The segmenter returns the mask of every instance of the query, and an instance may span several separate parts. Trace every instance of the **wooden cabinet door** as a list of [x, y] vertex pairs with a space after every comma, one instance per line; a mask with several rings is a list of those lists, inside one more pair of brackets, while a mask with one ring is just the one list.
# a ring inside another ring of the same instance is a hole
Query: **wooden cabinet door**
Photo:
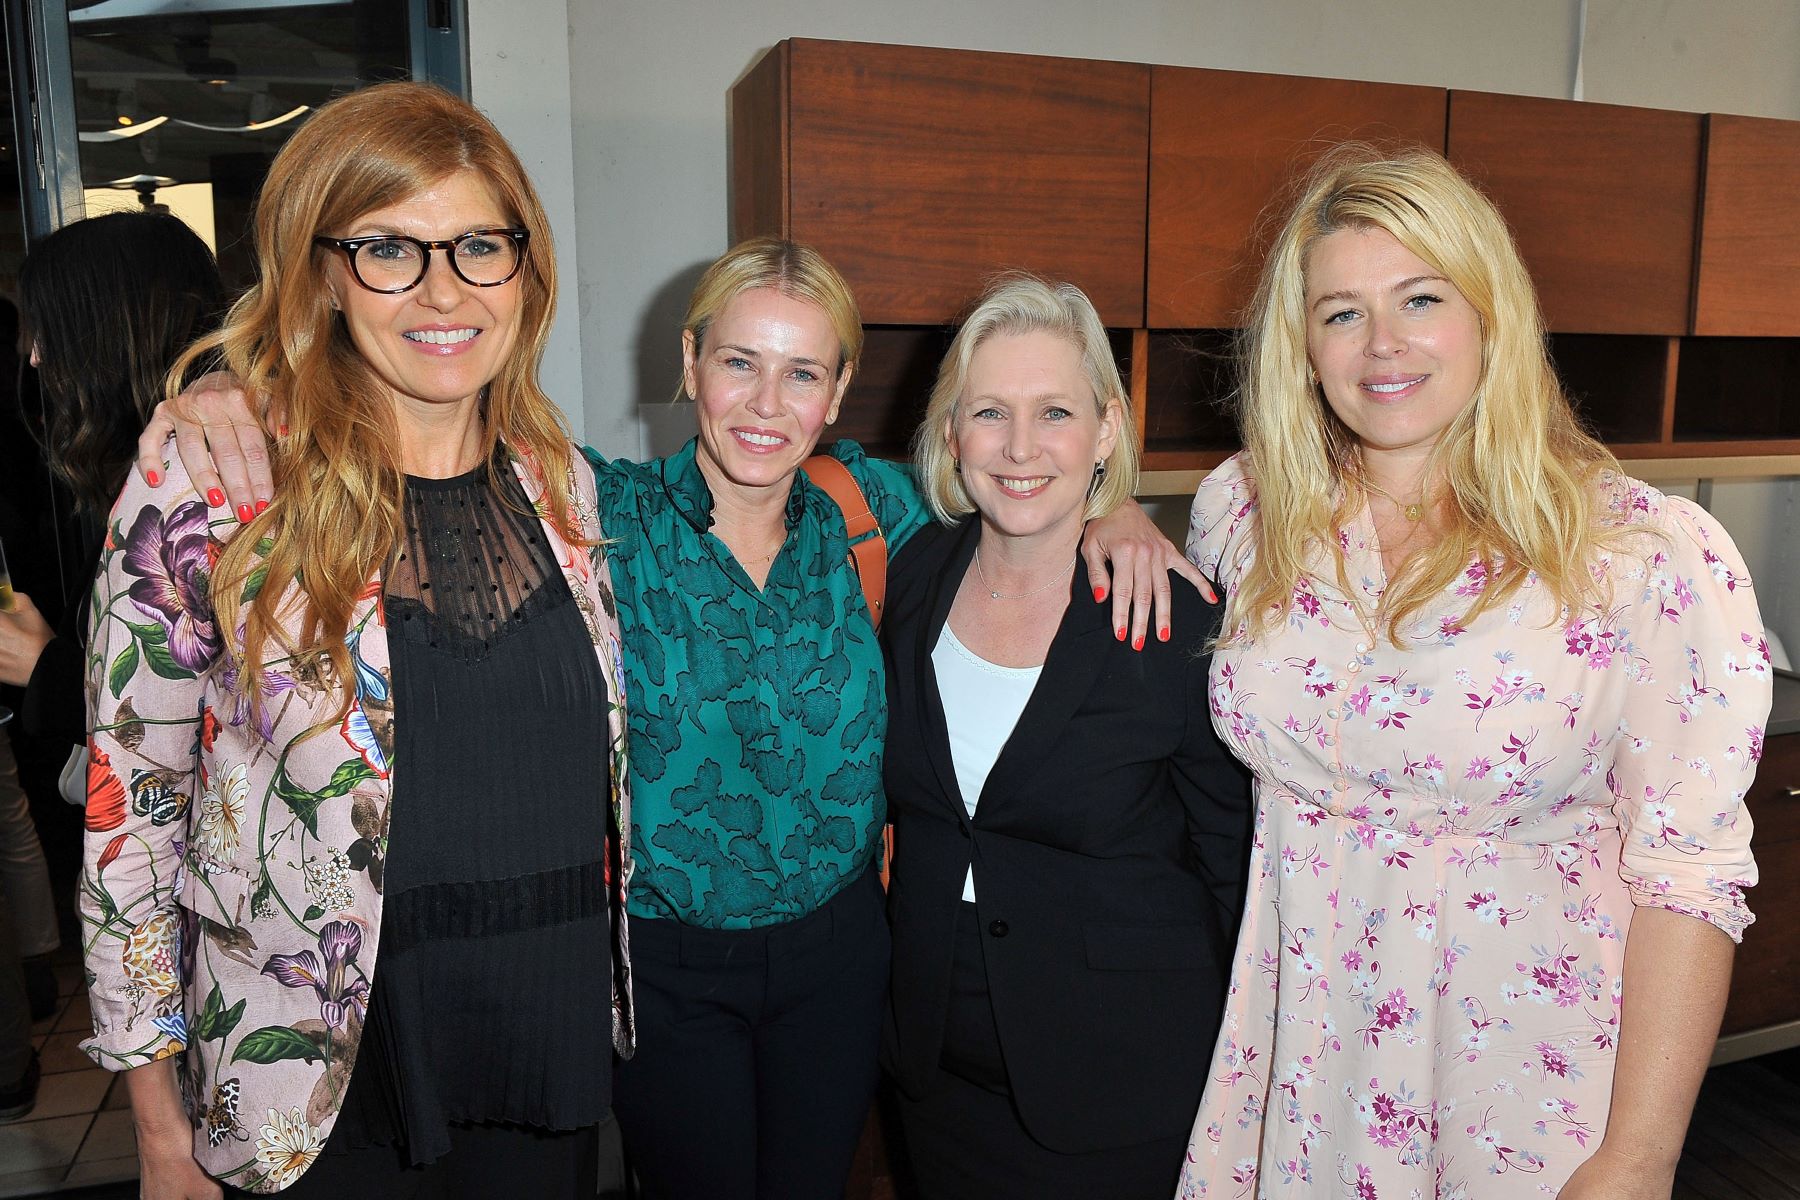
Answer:
[[1707, 118], [1706, 174], [1693, 328], [1695, 334], [1780, 337], [1800, 336], [1800, 122], [1715, 114]]
[[1679, 335], [1687, 326], [1699, 190], [1702, 118], [1697, 114], [1531, 97], [1455, 91], [1450, 96], [1448, 150], [1450, 159], [1489, 194], [1506, 217], [1535, 282], [1549, 328], [1556, 332]]
[[[778, 230], [815, 246], [846, 274], [869, 324], [939, 323], [955, 319], [996, 271], [1021, 267], [1082, 286], [1110, 327], [1143, 324], [1149, 69], [1143, 65], [897, 46], [792, 39], [777, 48], [785, 76], [769, 79], [766, 59], [733, 90], [737, 236]], [[766, 123], [785, 107], [785, 144], [767, 134]], [[780, 161], [781, 183], [768, 182], [775, 162], [747, 163], [747, 153]]]
[[1748, 892], [1748, 903], [1756, 918], [1738, 948], [1721, 1033], [1732, 1034], [1800, 1019], [1800, 793], [1800, 733], [1768, 738], [1755, 780], [1744, 802], [1754, 824], [1752, 847], [1759, 871], [1759, 884]]
[[1154, 328], [1236, 327], [1253, 290], [1271, 228], [1258, 229], [1259, 220], [1286, 183], [1332, 145], [1350, 139], [1443, 147], [1446, 91], [1438, 88], [1158, 66], [1151, 68], [1151, 108], [1147, 324]]

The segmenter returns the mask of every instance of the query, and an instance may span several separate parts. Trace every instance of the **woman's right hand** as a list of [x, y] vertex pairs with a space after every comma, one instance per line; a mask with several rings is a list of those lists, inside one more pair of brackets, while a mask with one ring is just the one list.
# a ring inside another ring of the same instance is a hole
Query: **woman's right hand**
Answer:
[[243, 524], [267, 507], [273, 493], [267, 434], [235, 376], [225, 372], [212, 372], [192, 382], [174, 402], [159, 403], [139, 440], [137, 469], [150, 486], [159, 487], [164, 477], [163, 447], [170, 432], [175, 432], [179, 456], [193, 483], [213, 508], [229, 505]]
[[193, 1157], [193, 1133], [190, 1127], [151, 1135], [140, 1129], [137, 1139], [140, 1168], [139, 1197], [143, 1200], [222, 1200], [222, 1187], [204, 1172]]

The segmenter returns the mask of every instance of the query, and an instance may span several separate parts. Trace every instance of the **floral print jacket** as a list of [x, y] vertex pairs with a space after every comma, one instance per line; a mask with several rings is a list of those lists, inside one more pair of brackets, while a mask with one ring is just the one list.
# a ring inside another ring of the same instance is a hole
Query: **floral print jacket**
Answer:
[[[252, 1192], [279, 1192], [309, 1168], [334, 1124], [356, 1056], [379, 948], [395, 714], [379, 576], [363, 591], [348, 633], [353, 679], [279, 660], [261, 664], [265, 712], [255, 717], [221, 648], [225, 624], [240, 614], [215, 609], [209, 573], [237, 521], [208, 509], [172, 454], [168, 481], [153, 492], [133, 474], [110, 519], [93, 598], [87, 668], [90, 723], [87, 842], [79, 895], [94, 1031], [82, 1048], [99, 1064], [119, 1071], [183, 1053], [182, 1088], [195, 1124], [195, 1158], [212, 1176]], [[571, 447], [573, 517], [591, 548], [576, 548], [549, 520], [536, 467], [523, 456], [512, 460], [586, 621], [608, 689], [613, 830], [630, 830], [620, 639], [591, 473]], [[629, 970], [623, 903], [628, 848], [620, 832], [608, 850], [617, 936], [612, 1020], [617, 1049], [630, 1052]], [[347, 716], [338, 715], [346, 685], [353, 693]]]

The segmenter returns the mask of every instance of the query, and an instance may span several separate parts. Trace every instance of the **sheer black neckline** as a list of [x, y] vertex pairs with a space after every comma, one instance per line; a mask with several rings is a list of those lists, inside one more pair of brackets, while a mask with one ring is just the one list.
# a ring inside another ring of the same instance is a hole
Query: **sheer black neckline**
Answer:
[[496, 645], [533, 616], [572, 600], [540, 523], [509, 465], [498, 461], [446, 479], [406, 478], [403, 539], [386, 574], [385, 597], [391, 628], [403, 639], [419, 641], [473, 663], [491, 653]]

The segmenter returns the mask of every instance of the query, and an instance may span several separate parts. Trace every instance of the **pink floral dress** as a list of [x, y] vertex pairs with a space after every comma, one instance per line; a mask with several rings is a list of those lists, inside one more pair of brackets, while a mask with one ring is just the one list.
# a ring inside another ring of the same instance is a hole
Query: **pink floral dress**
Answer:
[[[1211, 700], [1216, 727], [1256, 775], [1258, 805], [1249, 890], [1223, 1025], [1180, 1183], [1178, 1197], [1504, 1197], [1555, 1194], [1605, 1129], [1618, 1027], [1624, 942], [1635, 905], [1656, 905], [1713, 923], [1736, 940], [1751, 920], [1741, 893], [1756, 880], [1742, 800], [1760, 756], [1772, 685], [1766, 645], [1747, 573], [1726, 532], [1699, 507], [1621, 476], [1604, 484], [1609, 523], [1633, 531], [1626, 547], [1597, 565], [1612, 589], [1608, 604], [1570, 613], [1532, 582], [1466, 626], [1461, 619], [1485, 584], [1477, 566], [1408, 624], [1399, 649], [1372, 628], [1385, 574], [1367, 511], [1339, 532], [1353, 596], [1343, 596], [1328, 558], [1298, 590], [1284, 627], [1214, 655]], [[1235, 458], [1201, 484], [1193, 509], [1187, 553], [1229, 592], [1255, 551], [1255, 491]]]

